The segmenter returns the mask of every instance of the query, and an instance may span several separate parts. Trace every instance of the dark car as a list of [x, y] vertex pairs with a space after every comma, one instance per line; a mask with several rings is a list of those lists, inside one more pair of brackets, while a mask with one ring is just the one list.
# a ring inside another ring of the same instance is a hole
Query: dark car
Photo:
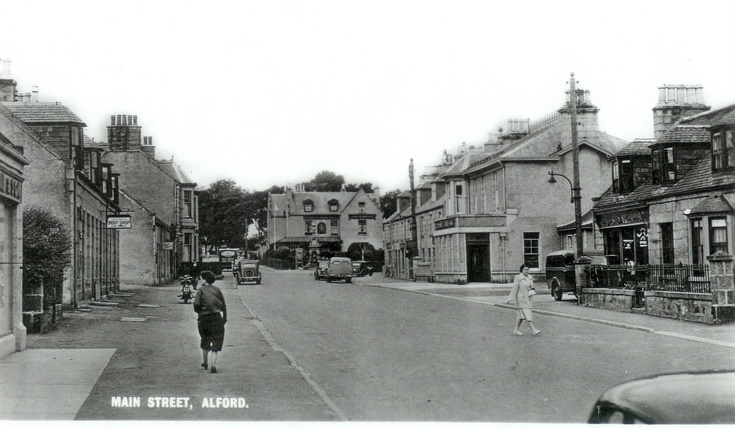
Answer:
[[602, 394], [594, 406], [588, 421], [590, 423], [638, 423], [687, 424], [712, 424], [735, 423], [735, 371], [707, 371], [656, 375], [627, 382], [611, 388]]
[[261, 284], [261, 274], [259, 270], [259, 264], [257, 260], [242, 259], [237, 262], [235, 272], [235, 276], [238, 284], [243, 284], [247, 282], [255, 282], [255, 284]]
[[[576, 294], [576, 288], [575, 265], [576, 256], [575, 252], [568, 250], [562, 250], [549, 253], [546, 258], [546, 264], [545, 266], [547, 286], [555, 300], [562, 300], [563, 293], [571, 292]], [[584, 255], [592, 259], [591, 264], [599, 266], [607, 265], [609, 256], [590, 254]]]
[[327, 279], [328, 275], [329, 261], [327, 260], [320, 260], [317, 265], [315, 269], [314, 274], [315, 280]]
[[371, 265], [367, 262], [363, 261], [352, 261], [352, 273], [353, 277], [365, 276], [369, 275], [372, 276], [372, 269]]

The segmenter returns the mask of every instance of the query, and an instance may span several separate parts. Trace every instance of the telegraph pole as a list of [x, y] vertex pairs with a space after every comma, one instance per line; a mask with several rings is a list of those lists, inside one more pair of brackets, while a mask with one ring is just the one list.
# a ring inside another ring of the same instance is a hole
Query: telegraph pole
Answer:
[[575, 85], [574, 72], [570, 73], [570, 92], [571, 114], [571, 132], [573, 151], [573, 194], [575, 217], [576, 251], [577, 258], [581, 257], [583, 253], [583, 243], [581, 213], [581, 201], [579, 169], [579, 152], [577, 132], [577, 95]]
[[414, 185], [414, 168], [413, 159], [411, 159], [409, 169], [410, 189], [411, 211], [411, 239], [410, 246], [407, 245], [409, 264], [409, 273], [413, 280], [416, 281], [416, 276], [414, 270], [414, 266], [413, 259], [418, 248], [417, 241], [416, 209], [416, 197]]

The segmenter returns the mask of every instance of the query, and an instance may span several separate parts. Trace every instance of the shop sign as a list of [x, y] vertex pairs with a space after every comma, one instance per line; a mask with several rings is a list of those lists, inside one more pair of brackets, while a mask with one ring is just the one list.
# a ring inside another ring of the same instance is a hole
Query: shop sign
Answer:
[[648, 239], [648, 233], [646, 228], [640, 228], [636, 234], [638, 241], [639, 248], [645, 248], [647, 247]]
[[456, 218], [452, 217], [454, 218], [451, 218], [439, 220], [435, 222], [436, 227], [436, 230], [446, 229], [455, 227], [456, 225]]
[[369, 220], [373, 220], [377, 219], [375, 214], [349, 214], [349, 220], [356, 220], [354, 219], [363, 220], [361, 219]]
[[173, 250], [173, 242], [164, 242], [162, 245], [162, 249], [165, 250]]
[[107, 229], [132, 229], [131, 218], [129, 215], [123, 215], [121, 216], [107, 216]]
[[626, 225], [633, 224], [645, 223], [645, 219], [643, 217], [640, 213], [635, 213], [631, 212], [617, 215], [607, 216], [602, 216], [599, 221], [600, 227], [609, 227]]
[[20, 203], [22, 195], [22, 186], [21, 182], [1, 172], [0, 173], [0, 195], [4, 196], [16, 202]]

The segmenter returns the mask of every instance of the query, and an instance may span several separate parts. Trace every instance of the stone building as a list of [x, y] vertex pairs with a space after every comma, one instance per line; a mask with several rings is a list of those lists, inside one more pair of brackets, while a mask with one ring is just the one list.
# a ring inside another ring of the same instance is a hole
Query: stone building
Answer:
[[[185, 270], [186, 266], [198, 260], [199, 239], [198, 232], [198, 201], [195, 183], [172, 161], [156, 160], [152, 137], [144, 137], [136, 115], [117, 115], [112, 117], [108, 130], [108, 142], [99, 146], [104, 150], [103, 160], [115, 165], [120, 174], [119, 186], [124, 195], [122, 202], [131, 213], [132, 223], [142, 226], [127, 231], [121, 237], [121, 279], [134, 283], [151, 285], [165, 283]], [[144, 255], [140, 249], [146, 249]]]
[[[82, 301], [103, 299], [119, 289], [119, 255], [118, 251], [119, 231], [107, 227], [107, 216], [119, 214], [117, 187], [117, 177], [110, 164], [102, 164], [100, 150], [86, 146], [83, 131], [85, 123], [61, 103], [40, 102], [35, 95], [25, 101], [3, 102], [5, 120], [15, 122], [17, 126], [10, 128], [15, 135], [25, 134], [21, 141], [26, 156], [31, 163], [26, 170], [25, 196], [24, 205], [40, 207], [47, 210], [68, 226], [73, 240], [72, 263], [64, 276], [63, 285], [52, 307], [59, 311], [63, 307], [75, 307]], [[24, 317], [28, 326], [40, 327], [43, 309], [49, 302], [33, 307], [26, 306]]]
[[735, 148], [735, 105], [709, 112], [710, 107], [702, 104], [701, 86], [670, 85], [659, 88], [659, 103], [654, 109], [654, 140], [634, 142], [615, 155], [612, 185], [594, 204], [594, 213], [597, 226], [603, 233], [605, 253], [615, 255], [624, 263], [632, 262], [637, 265], [707, 264], [707, 258], [718, 251], [733, 255], [735, 190]]
[[[467, 150], [431, 182], [433, 197], [424, 212], [422, 199], [417, 211], [425, 214], [416, 221], [425, 222], [427, 214], [430, 227], [420, 226], [420, 230], [431, 230], [431, 240], [419, 238], [416, 264], [429, 263], [433, 281], [450, 283], [507, 281], [516, 274], [521, 264], [526, 264], [536, 276], [545, 272], [545, 255], [565, 247], [565, 226], [574, 220], [574, 209], [570, 199], [572, 187], [565, 182], [549, 183], [549, 171], [573, 178], [570, 106], [568, 101], [561, 109], [537, 121], [511, 120], [506, 130], [480, 148]], [[627, 143], [598, 130], [597, 107], [591, 103], [589, 91], [577, 90], [577, 126], [581, 183], [582, 211], [587, 213], [592, 208], [592, 199], [607, 189], [611, 168], [608, 158]], [[589, 224], [584, 239], [584, 252], [599, 248]], [[392, 265], [408, 264], [392, 259]]]
[[15, 122], [5, 108], [0, 105], [0, 278], [0, 359], [16, 351], [23, 351], [26, 346], [26, 328], [23, 323], [22, 248], [22, 202], [24, 197], [25, 185], [24, 169], [31, 162], [24, 156], [22, 147], [30, 140], [35, 144], [34, 137], [26, 133], [30, 130], [22, 129], [22, 124]]
[[309, 253], [309, 259], [345, 252], [359, 251], [362, 257], [362, 251], [369, 249], [379, 250], [383, 248], [382, 233], [382, 214], [378, 192], [368, 194], [362, 189], [356, 192], [310, 192], [287, 189], [285, 194], [268, 194], [268, 243], [271, 248], [286, 247], [293, 249], [302, 248]]

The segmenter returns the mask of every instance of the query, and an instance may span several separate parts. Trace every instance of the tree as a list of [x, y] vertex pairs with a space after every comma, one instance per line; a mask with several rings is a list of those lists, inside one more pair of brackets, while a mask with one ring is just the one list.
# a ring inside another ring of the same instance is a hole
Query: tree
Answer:
[[388, 192], [381, 196], [380, 200], [383, 217], [385, 219], [394, 214], [397, 210], [397, 198], [400, 193], [403, 193], [398, 189]]
[[329, 171], [322, 171], [315, 176], [310, 182], [306, 183], [306, 191], [329, 192], [337, 192], [341, 190], [345, 182], [344, 177]]
[[349, 192], [356, 192], [360, 190], [361, 189], [365, 191], [367, 193], [372, 193], [374, 192], [372, 183], [368, 182], [369, 183], [353, 184], [346, 184], [345, 186], [345, 190]]
[[54, 303], [61, 295], [63, 283], [64, 271], [71, 263], [71, 250], [72, 244], [70, 232], [62, 221], [53, 216], [51, 212], [45, 209], [29, 206], [24, 209], [23, 218], [23, 286], [25, 295], [37, 294], [42, 290], [38, 289], [43, 286], [44, 306], [48, 306]]
[[232, 180], [219, 180], [211, 185], [208, 189], [201, 191], [199, 195], [200, 235], [203, 243], [219, 248], [224, 245], [239, 247], [244, 246], [247, 233], [253, 217], [248, 193], [242, 189]]

